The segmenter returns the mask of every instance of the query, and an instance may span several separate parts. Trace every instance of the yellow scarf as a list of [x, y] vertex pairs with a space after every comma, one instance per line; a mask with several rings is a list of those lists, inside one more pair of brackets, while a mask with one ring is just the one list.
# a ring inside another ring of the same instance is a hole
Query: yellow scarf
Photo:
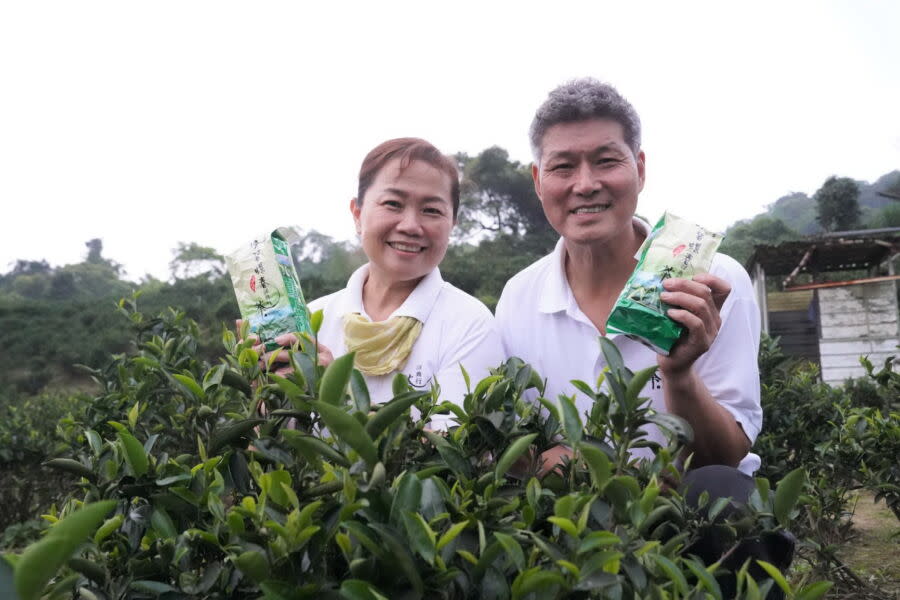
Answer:
[[372, 322], [358, 313], [352, 313], [344, 316], [344, 329], [345, 345], [349, 351], [355, 352], [355, 367], [366, 375], [384, 375], [400, 369], [405, 365], [414, 344], [421, 331], [423, 324], [413, 317], [399, 316], [380, 322]]

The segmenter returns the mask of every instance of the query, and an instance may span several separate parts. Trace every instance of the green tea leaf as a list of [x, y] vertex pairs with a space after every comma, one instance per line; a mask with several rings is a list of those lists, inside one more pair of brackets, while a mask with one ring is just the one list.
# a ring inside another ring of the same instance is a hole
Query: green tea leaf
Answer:
[[172, 377], [174, 378], [186, 388], [193, 397], [199, 400], [204, 400], [206, 396], [202, 388], [201, 387], [192, 376], [180, 374], [173, 374]]
[[90, 481], [96, 481], [97, 476], [91, 469], [76, 460], [64, 458], [57, 458], [44, 462], [43, 465], [59, 470], [71, 473], [87, 479]]
[[401, 523], [402, 515], [408, 512], [417, 512], [421, 500], [422, 488], [422, 483], [413, 473], [407, 472], [400, 477], [394, 494], [390, 512], [390, 522], [397, 524]]
[[52, 527], [43, 539], [27, 547], [16, 563], [14, 578], [15, 588], [20, 600], [35, 600], [40, 597], [46, 585], [63, 565], [110, 511], [115, 507], [116, 501], [109, 500], [86, 505], [57, 523]]
[[389, 427], [407, 410], [416, 402], [428, 396], [430, 392], [415, 391], [410, 392], [405, 392], [378, 408], [377, 412], [370, 416], [365, 426], [366, 433], [374, 440], [378, 438], [384, 430]]
[[826, 593], [830, 590], [833, 585], [833, 582], [823, 581], [819, 581], [805, 586], [799, 590], [794, 598], [797, 600], [817, 600], [825, 596]]
[[792, 588], [778, 568], [772, 564], [761, 560], [755, 560], [789, 597], [793, 592]]
[[511, 443], [498, 460], [495, 469], [495, 479], [498, 480], [502, 478], [519, 457], [523, 455], [529, 448], [538, 435], [537, 433], [532, 433], [518, 438]]
[[430, 565], [434, 564], [436, 545], [436, 535], [420, 514], [407, 511], [403, 516], [404, 523], [409, 539], [412, 543], [412, 548]]
[[558, 399], [563, 426], [570, 445], [574, 447], [581, 441], [583, 432], [583, 424], [573, 398], [561, 394]]
[[668, 558], [660, 554], [652, 554], [650, 555], [674, 585], [677, 591], [683, 595], [687, 594], [688, 584], [683, 572]]
[[578, 547], [577, 554], [582, 554], [594, 550], [618, 544], [622, 541], [620, 537], [611, 532], [605, 531], [595, 531], [590, 533], [586, 536]]
[[341, 408], [321, 401], [310, 402], [316, 411], [318, 411], [329, 430], [336, 438], [353, 448], [366, 462], [371, 469], [378, 461], [377, 450], [372, 440], [366, 432], [362, 424]]
[[578, 539], [578, 533], [576, 525], [568, 518], [555, 516], [547, 517], [547, 520], [554, 524], [574, 538]]
[[583, 457], [588, 466], [591, 473], [594, 484], [598, 490], [603, 490], [610, 478], [612, 473], [612, 464], [605, 452], [589, 444], [580, 444], [579, 447]]
[[338, 406], [342, 403], [347, 385], [350, 380], [353, 364], [355, 354], [351, 352], [335, 359], [326, 369], [322, 377], [319, 390], [319, 401], [334, 406]]
[[322, 308], [314, 312], [309, 315], [309, 321], [311, 330], [314, 336], [317, 336], [318, 332], [320, 331], [324, 316]]
[[684, 558], [683, 561], [694, 574], [703, 587], [711, 594], [715, 600], [722, 600], [723, 596], [719, 583], [707, 569], [701, 564], [694, 560]]
[[774, 503], [774, 513], [777, 520], [782, 527], [787, 527], [790, 522], [790, 514], [794, 508], [806, 483], [807, 476], [806, 471], [802, 468], [797, 468], [789, 473], [777, 484], [776, 489]]
[[155, 507], [151, 515], [151, 523], [153, 527], [160, 536], [166, 538], [174, 538], [177, 534], [173, 521], [163, 507]]
[[149, 466], [149, 461], [143, 446], [122, 424], [110, 421], [109, 424], [113, 426], [117, 431], [117, 435], [124, 450], [126, 462], [127, 462], [136, 476], [139, 477], [147, 473]]
[[255, 551], [247, 551], [232, 559], [237, 568], [251, 579], [258, 583], [263, 581], [268, 578], [270, 568], [267, 559], [262, 553]]
[[457, 523], [453, 525], [445, 532], [441, 536], [437, 542], [435, 549], [439, 551], [455, 539], [468, 525], [468, 521], [462, 521], [464, 522]]
[[[354, 368], [351, 373], [350, 384], [350, 391], [354, 406], [359, 413], [366, 414], [371, 410], [371, 403], [369, 391], [363, 374]], [[377, 438], [377, 435], [372, 435], [373, 439]]]
[[284, 438], [286, 443], [299, 452], [311, 462], [315, 461], [315, 456], [320, 456], [328, 462], [344, 467], [348, 467], [352, 464], [344, 455], [325, 442], [318, 438], [304, 434], [296, 430], [283, 429], [281, 432]]
[[229, 422], [223, 426], [215, 428], [211, 434], [208, 446], [207, 454], [214, 455], [227, 446], [243, 444], [242, 440], [256, 427], [266, 422], [266, 420], [261, 418], [255, 418]]
[[518, 571], [522, 571], [526, 565], [524, 553], [520, 544], [510, 535], [495, 531], [494, 536], [500, 543], [513, 564]]
[[467, 459], [446, 440], [443, 436], [427, 431], [423, 433], [427, 439], [434, 445], [441, 457], [446, 463], [457, 475], [467, 478], [471, 478], [471, 466]]
[[132, 431], [136, 426], [140, 408], [139, 403], [140, 402], [136, 402], [130, 410], [128, 414], [128, 421]]
[[642, 369], [635, 373], [632, 378], [628, 383], [626, 389], [626, 397], [630, 403], [634, 404], [644, 387], [658, 369], [658, 365], [653, 365], [653, 366]]

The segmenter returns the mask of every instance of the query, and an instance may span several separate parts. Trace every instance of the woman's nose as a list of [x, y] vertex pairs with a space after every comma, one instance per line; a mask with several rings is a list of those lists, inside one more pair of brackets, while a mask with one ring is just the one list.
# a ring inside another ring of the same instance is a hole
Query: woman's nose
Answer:
[[402, 214], [401, 219], [397, 226], [398, 230], [411, 235], [419, 235], [422, 231], [422, 226], [419, 213], [415, 210], [405, 210]]

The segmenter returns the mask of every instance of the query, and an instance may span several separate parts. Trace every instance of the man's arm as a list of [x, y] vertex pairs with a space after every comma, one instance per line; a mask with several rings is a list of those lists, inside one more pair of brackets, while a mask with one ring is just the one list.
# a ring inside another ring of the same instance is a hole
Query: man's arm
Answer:
[[[671, 318], [685, 326], [686, 334], [673, 349], [669, 356], [660, 355], [658, 359], [667, 409], [689, 422], [694, 431], [694, 440], [686, 450], [694, 454], [692, 465], [696, 467], [713, 464], [737, 466], [750, 449], [751, 442], [733, 415], [713, 397], [695, 369], [695, 363], [712, 345], [722, 325], [720, 311], [731, 290], [730, 284], [721, 278], [708, 274], [701, 274], [691, 279], [670, 279], [663, 282], [666, 290], [661, 298], [674, 307], [668, 313]], [[734, 364], [730, 368], [741, 369], [744, 365]]]

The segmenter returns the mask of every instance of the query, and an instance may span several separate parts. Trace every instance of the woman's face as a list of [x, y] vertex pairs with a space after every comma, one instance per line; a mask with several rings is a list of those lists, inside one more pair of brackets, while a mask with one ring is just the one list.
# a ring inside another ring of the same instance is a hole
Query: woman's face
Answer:
[[418, 281], [432, 271], [442, 260], [447, 250], [450, 232], [454, 223], [451, 195], [451, 179], [449, 175], [422, 161], [412, 161], [401, 173], [399, 159], [393, 159], [381, 169], [367, 190], [360, 206], [353, 200], [350, 206], [363, 249], [370, 262], [370, 273], [389, 283]]

